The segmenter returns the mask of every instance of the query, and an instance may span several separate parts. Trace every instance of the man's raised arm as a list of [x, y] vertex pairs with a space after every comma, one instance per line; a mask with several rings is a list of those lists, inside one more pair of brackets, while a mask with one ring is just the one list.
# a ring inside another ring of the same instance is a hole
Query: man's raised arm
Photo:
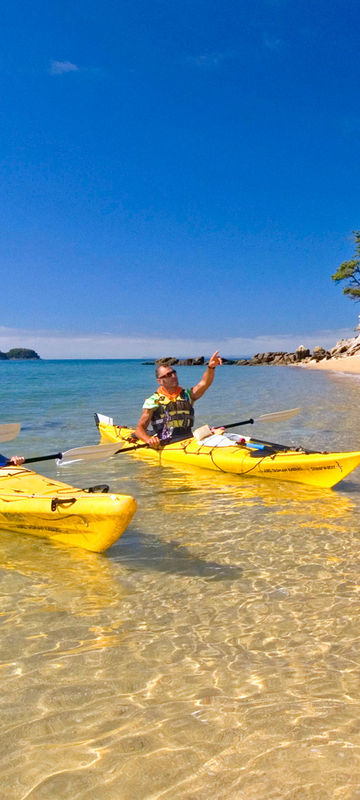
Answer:
[[222, 364], [222, 360], [219, 356], [219, 351], [217, 351], [210, 357], [207, 368], [204, 373], [199, 383], [192, 388], [191, 396], [193, 401], [198, 400], [205, 392], [209, 388], [213, 381], [216, 367]]

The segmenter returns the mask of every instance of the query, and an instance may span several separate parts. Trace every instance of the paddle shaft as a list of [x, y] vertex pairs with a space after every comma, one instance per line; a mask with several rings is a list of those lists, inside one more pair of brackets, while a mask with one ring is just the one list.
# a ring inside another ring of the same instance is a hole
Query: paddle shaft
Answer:
[[[59, 452], [51, 454], [34, 457], [25, 458], [23, 462], [25, 464], [51, 460], [56, 460], [59, 466], [80, 461], [93, 461], [106, 460], [119, 451], [120, 445], [113, 443], [105, 445], [95, 445], [73, 448], [64, 452]], [[6, 456], [0, 455], [0, 466], [11, 465], [11, 460]]]
[[[55, 454], [48, 455], [44, 456], [27, 458], [21, 463], [27, 464], [28, 463], [32, 463], [49, 460], [61, 459], [63, 453], [57, 453]], [[5, 455], [0, 454], [0, 467], [5, 466], [12, 466], [11, 461]]]
[[[282, 412], [274, 412], [274, 414], [265, 414], [256, 419], [252, 418], [219, 426], [215, 426], [225, 430], [238, 427], [243, 425], [252, 424], [256, 422], [262, 422], [271, 421], [273, 416], [274, 421], [278, 421], [282, 418], [286, 419], [298, 413], [300, 409], [296, 408], [297, 409], [292, 409]], [[140, 444], [136, 444], [123, 450], [121, 449], [113, 455], [130, 452], [140, 448], [149, 447], [148, 443], [144, 443]], [[177, 442], [186, 441], [188, 437], [184, 439], [180, 439], [175, 442], [164, 442], [163, 447], [164, 447], [168, 444], [176, 444]], [[283, 445], [273, 445], [278, 449], [288, 450], [289, 448]], [[252, 441], [266, 445], [271, 444], [266, 442], [261, 442], [261, 440], [252, 440]]]
[[[138, 449], [145, 448], [150, 448], [150, 445], [146, 443], [142, 443], [140, 444], [136, 444], [130, 447], [126, 447], [125, 449], [119, 449], [114, 455], [124, 454]], [[243, 424], [254, 423], [254, 419], [244, 421], [226, 425], [220, 427], [228, 429], [232, 427], [236, 427]], [[169, 444], [176, 444], [185, 441], [192, 437], [187, 437], [184, 439], [180, 439], [176, 441], [172, 442], [164, 442], [161, 447], [165, 447]], [[284, 447], [285, 450], [289, 448]]]
[[27, 463], [34, 463], [49, 460], [61, 459], [63, 455], [61, 452], [60, 452], [52, 454], [36, 457], [26, 458], [24, 461], [25, 465]]
[[[219, 426], [224, 430], [237, 427], [242, 425], [253, 424], [256, 422], [260, 422], [265, 421], [273, 416], [278, 415], [278, 419], [280, 418], [280, 414], [284, 413], [284, 418], [294, 416], [300, 409], [290, 409], [292, 410], [281, 412], [275, 412], [274, 415], [268, 414], [263, 415], [257, 419], [249, 418], [248, 420], [244, 420]], [[272, 448], [276, 451], [282, 450], [283, 451], [288, 451], [291, 447], [284, 445], [279, 445], [275, 443], [268, 442], [261, 440], [252, 438], [251, 442], [270, 448]], [[130, 452], [145, 447], [150, 447], [146, 442], [141, 444], [136, 444], [130, 447], [123, 449], [121, 449], [113, 455]], [[187, 438], [177, 440], [177, 442], [165, 442], [161, 447], [165, 447], [168, 444], [175, 444], [187, 440]]]
[[248, 424], [254, 424], [255, 420], [251, 417], [250, 419], [233, 423], [219, 426], [220, 427], [224, 429], [228, 429]]

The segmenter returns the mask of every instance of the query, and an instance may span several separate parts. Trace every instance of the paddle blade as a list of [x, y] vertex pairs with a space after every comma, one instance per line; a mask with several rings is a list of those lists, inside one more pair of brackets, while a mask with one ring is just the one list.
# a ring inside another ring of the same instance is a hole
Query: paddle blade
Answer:
[[21, 427], [20, 423], [10, 423], [6, 424], [0, 424], [0, 442], [4, 442], [12, 440], [19, 434]]
[[256, 422], [274, 422], [284, 420], [284, 421], [293, 417], [297, 415], [301, 411], [300, 407], [296, 408], [290, 409], [287, 410], [264, 414], [254, 420]]
[[56, 462], [58, 466], [63, 466], [80, 461], [102, 461], [107, 460], [121, 450], [123, 445], [120, 443], [111, 443], [107, 444], [102, 444], [87, 446], [85, 447], [73, 448], [63, 453], [61, 457]]

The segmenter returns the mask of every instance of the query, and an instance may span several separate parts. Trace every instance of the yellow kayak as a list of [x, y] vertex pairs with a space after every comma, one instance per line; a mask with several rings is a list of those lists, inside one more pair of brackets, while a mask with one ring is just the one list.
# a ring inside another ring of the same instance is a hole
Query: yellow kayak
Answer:
[[123, 444], [122, 450], [127, 450], [137, 457], [149, 459], [159, 464], [175, 464], [183, 466], [189, 465], [244, 476], [265, 478], [297, 482], [323, 488], [331, 488], [342, 480], [360, 464], [360, 451], [331, 453], [310, 452], [252, 439], [248, 440], [245, 445], [237, 443], [227, 447], [212, 447], [204, 445], [192, 438], [168, 445], [159, 451], [144, 447], [144, 443], [134, 437], [134, 429], [106, 423], [104, 415], [94, 415], [102, 442], [118, 442]]
[[136, 503], [133, 497], [124, 495], [99, 493], [76, 488], [55, 480], [47, 478], [21, 466], [5, 466], [0, 469], [0, 529], [29, 534], [96, 552], [103, 552], [116, 542], [125, 530], [136, 511]]

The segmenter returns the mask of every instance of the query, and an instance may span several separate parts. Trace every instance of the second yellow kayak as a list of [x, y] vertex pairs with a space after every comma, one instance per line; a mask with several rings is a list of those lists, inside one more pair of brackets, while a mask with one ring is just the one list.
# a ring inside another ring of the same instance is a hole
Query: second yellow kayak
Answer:
[[136, 503], [133, 496], [92, 492], [70, 486], [58, 481], [47, 478], [23, 467], [7, 466], [0, 468], [0, 529], [33, 535], [74, 547], [79, 547], [96, 552], [103, 552], [118, 540], [130, 522], [136, 510]]

